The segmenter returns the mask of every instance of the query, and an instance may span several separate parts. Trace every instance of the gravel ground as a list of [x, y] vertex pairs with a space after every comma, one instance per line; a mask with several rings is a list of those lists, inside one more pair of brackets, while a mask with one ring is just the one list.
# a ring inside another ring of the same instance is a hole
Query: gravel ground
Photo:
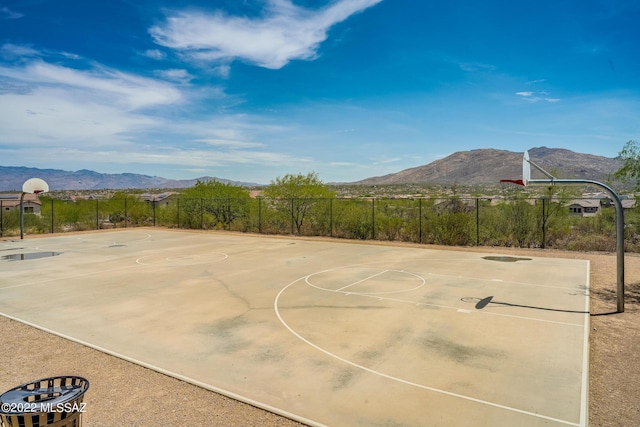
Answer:
[[[20, 384], [40, 378], [61, 375], [80, 375], [90, 380], [91, 386], [85, 397], [86, 411], [83, 415], [83, 426], [265, 426], [298, 426], [303, 425], [296, 422], [189, 384], [0, 316], [1, 349], [0, 354], [0, 393]], [[591, 322], [589, 388], [589, 426], [640, 426], [640, 270], [640, 255], [626, 254], [626, 305], [624, 313], [616, 313], [616, 255], [606, 253], [581, 253], [544, 250], [525, 250], [498, 248], [439, 248], [437, 249], [503, 253], [534, 256], [587, 259], [591, 262]]]

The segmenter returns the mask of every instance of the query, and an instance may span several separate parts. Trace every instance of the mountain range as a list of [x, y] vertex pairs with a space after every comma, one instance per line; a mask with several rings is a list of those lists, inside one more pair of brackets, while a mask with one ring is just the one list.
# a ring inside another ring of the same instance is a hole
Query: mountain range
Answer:
[[[457, 152], [444, 158], [425, 165], [407, 169], [393, 174], [369, 178], [356, 182], [362, 185], [385, 185], [415, 183], [424, 183], [444, 185], [496, 185], [502, 179], [522, 179], [522, 159], [524, 153], [493, 149], [478, 149], [476, 150]], [[566, 179], [574, 178], [587, 179], [603, 182], [607, 180], [609, 175], [621, 168], [624, 163], [621, 159], [578, 153], [566, 149], [540, 147], [529, 149], [530, 160], [556, 177]], [[532, 178], [544, 178], [546, 177], [531, 167]]]
[[[377, 177], [373, 177], [347, 184], [368, 185], [421, 184], [434, 185], [495, 185], [502, 179], [517, 179], [522, 177], [522, 153], [493, 149], [477, 149], [454, 153], [444, 158], [425, 165], [407, 169], [395, 173]], [[128, 173], [118, 174], [104, 174], [88, 170], [70, 171], [21, 167], [0, 166], [0, 191], [20, 191], [24, 182], [29, 178], [36, 177], [46, 180], [52, 190], [146, 189], [174, 189], [191, 187], [198, 181], [216, 180], [220, 182], [249, 187], [260, 186], [254, 183], [242, 182], [207, 176], [188, 180], [176, 180], [153, 176]], [[529, 150], [531, 160], [558, 178], [579, 178], [605, 182], [610, 174], [621, 168], [623, 160], [573, 152], [566, 149], [540, 147]], [[537, 178], [537, 174], [532, 167], [532, 177]]]
[[226, 179], [206, 176], [194, 179], [182, 180], [167, 179], [160, 177], [129, 173], [115, 174], [104, 174], [89, 170], [69, 171], [50, 169], [43, 169], [24, 167], [8, 167], [0, 166], [0, 191], [20, 191], [24, 182], [28, 179], [35, 177], [41, 178], [48, 183], [51, 190], [92, 190], [111, 189], [115, 190], [124, 189], [172, 189], [187, 188], [195, 185], [198, 180], [203, 181], [214, 180], [223, 183], [250, 187], [259, 185], [254, 183], [233, 181]]

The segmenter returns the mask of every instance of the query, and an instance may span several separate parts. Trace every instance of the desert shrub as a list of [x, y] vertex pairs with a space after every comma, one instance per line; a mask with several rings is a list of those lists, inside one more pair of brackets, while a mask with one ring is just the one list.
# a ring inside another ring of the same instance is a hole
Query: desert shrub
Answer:
[[293, 223], [291, 211], [291, 199], [279, 199], [263, 198], [262, 200], [260, 213], [261, 217], [260, 222], [260, 229], [262, 233], [271, 234], [289, 234], [293, 232]]
[[362, 240], [371, 238], [373, 226], [372, 202], [370, 200], [340, 199], [335, 199], [333, 209], [333, 235], [337, 237]]
[[561, 249], [564, 249], [572, 251], [601, 251], [616, 252], [616, 237], [597, 234], [581, 234], [583, 235], [574, 234], [561, 243]]
[[447, 245], [471, 245], [475, 240], [475, 207], [458, 198], [452, 198], [443, 200], [431, 201], [427, 206], [427, 210], [423, 212], [425, 227], [423, 231], [423, 242]]
[[11, 209], [13, 210], [2, 211], [2, 214], [0, 226], [0, 235], [5, 236], [12, 236], [19, 235], [20, 229], [20, 221], [19, 210], [15, 209]]
[[396, 240], [405, 241], [418, 241], [419, 213], [419, 202], [414, 200], [396, 199], [383, 199], [375, 201], [375, 210], [373, 219], [375, 222], [375, 238], [381, 240], [388, 240], [392, 241]]

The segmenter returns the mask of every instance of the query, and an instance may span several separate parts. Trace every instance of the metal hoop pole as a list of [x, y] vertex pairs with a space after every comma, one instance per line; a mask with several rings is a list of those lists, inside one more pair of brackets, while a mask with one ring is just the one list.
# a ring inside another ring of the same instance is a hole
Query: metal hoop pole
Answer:
[[598, 186], [604, 189], [614, 202], [616, 209], [616, 241], [617, 263], [617, 312], [620, 313], [624, 312], [624, 294], [625, 290], [624, 253], [625, 249], [624, 244], [624, 213], [622, 203], [618, 195], [608, 186], [597, 181], [580, 179], [532, 179], [528, 181], [529, 185], [585, 185], [585, 184]]

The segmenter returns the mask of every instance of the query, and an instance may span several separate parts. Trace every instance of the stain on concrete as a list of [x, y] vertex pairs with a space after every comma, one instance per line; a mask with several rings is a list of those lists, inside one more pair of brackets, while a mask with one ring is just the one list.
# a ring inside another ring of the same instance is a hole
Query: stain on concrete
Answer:
[[469, 365], [484, 365], [483, 360], [493, 360], [507, 357], [504, 352], [478, 346], [471, 346], [452, 341], [444, 337], [434, 336], [424, 336], [419, 339], [419, 343], [424, 349], [456, 362]]
[[375, 349], [369, 349], [359, 352], [357, 356], [360, 360], [369, 361], [371, 361], [379, 358], [382, 354], [379, 350]]
[[254, 359], [259, 362], [277, 362], [281, 361], [285, 359], [284, 353], [276, 348], [270, 347], [262, 347], [259, 352], [254, 355]]
[[238, 317], [222, 319], [214, 323], [201, 325], [197, 330], [200, 334], [211, 337], [216, 341], [216, 350], [222, 353], [229, 354], [236, 352], [251, 345], [247, 339], [243, 337], [241, 330], [248, 324], [247, 320], [240, 316]]
[[343, 389], [349, 386], [352, 381], [357, 374], [356, 370], [349, 368], [344, 368], [335, 375], [333, 379], [333, 387], [332, 385], [333, 390], [338, 390]]

